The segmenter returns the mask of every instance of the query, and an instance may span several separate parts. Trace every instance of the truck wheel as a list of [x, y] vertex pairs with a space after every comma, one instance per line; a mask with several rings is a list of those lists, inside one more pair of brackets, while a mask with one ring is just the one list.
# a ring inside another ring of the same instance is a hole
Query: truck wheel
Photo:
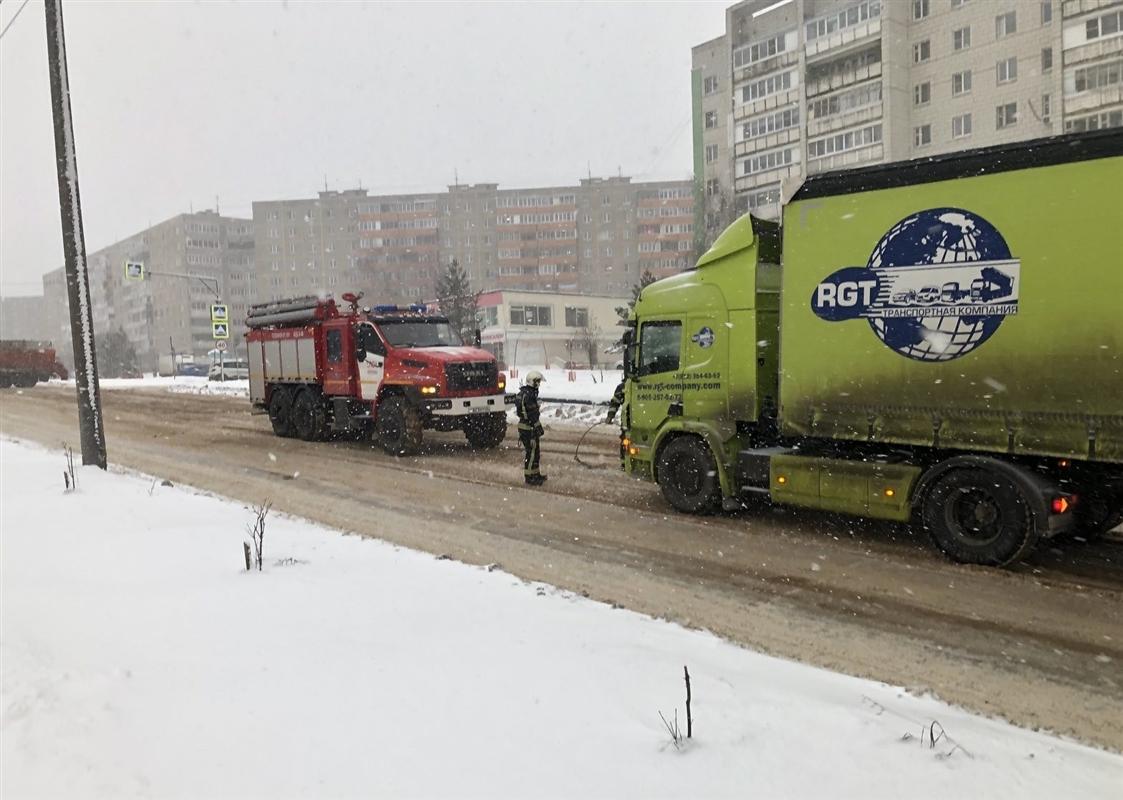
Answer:
[[422, 438], [422, 423], [419, 412], [404, 397], [394, 395], [387, 398], [377, 406], [377, 430], [382, 446], [387, 453], [393, 455], [413, 455], [419, 451]]
[[19, 373], [14, 380], [14, 386], [21, 388], [28, 388], [32, 387], [37, 383], [35, 374]]
[[1096, 539], [1117, 527], [1123, 520], [1123, 494], [1114, 494], [1109, 491], [1092, 490], [1079, 496], [1075, 509], [1075, 529], [1072, 534], [1087, 540]]
[[505, 438], [507, 427], [506, 417], [505, 413], [493, 413], [470, 418], [465, 421], [464, 431], [469, 444], [476, 449], [492, 449], [499, 446]]
[[1003, 567], [1020, 559], [1036, 545], [1039, 536], [1028, 500], [1014, 481], [1001, 473], [980, 469], [958, 469], [938, 478], [921, 505], [923, 522], [933, 542], [946, 556], [958, 562]]
[[293, 401], [291, 412], [292, 429], [296, 436], [305, 441], [315, 441], [325, 438], [326, 420], [326, 413], [318, 393], [314, 389], [306, 388], [299, 391]]
[[710, 513], [720, 507], [721, 491], [716, 465], [709, 449], [702, 440], [695, 436], [683, 436], [674, 439], [663, 448], [658, 461], [658, 482], [666, 500], [679, 511], [696, 514]]
[[269, 415], [275, 436], [284, 437], [289, 437], [293, 435], [293, 431], [291, 415], [292, 405], [292, 398], [289, 390], [283, 387], [277, 387], [273, 389], [269, 407]]

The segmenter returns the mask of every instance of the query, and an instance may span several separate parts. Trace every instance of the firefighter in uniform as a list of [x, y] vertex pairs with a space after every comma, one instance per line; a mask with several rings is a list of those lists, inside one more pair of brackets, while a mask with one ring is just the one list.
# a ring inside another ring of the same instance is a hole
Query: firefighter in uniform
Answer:
[[611, 424], [614, 420], [619, 409], [624, 404], [625, 396], [625, 380], [621, 380], [616, 387], [609, 403], [609, 410], [606, 419], [606, 424]]
[[539, 440], [545, 431], [540, 423], [540, 413], [538, 401], [538, 388], [545, 378], [539, 371], [530, 371], [516, 397], [516, 410], [519, 422], [518, 427], [520, 441], [524, 448], [524, 476], [526, 484], [540, 486], [546, 481], [547, 477], [541, 473], [539, 468], [540, 452]]
[[[605, 421], [607, 425], [613, 423], [619, 410], [625, 401], [625, 390], [626, 380], [621, 380], [616, 387], [609, 403], [609, 409]], [[623, 435], [623, 423], [622, 421], [619, 451], [621, 469], [624, 469], [626, 451]]]

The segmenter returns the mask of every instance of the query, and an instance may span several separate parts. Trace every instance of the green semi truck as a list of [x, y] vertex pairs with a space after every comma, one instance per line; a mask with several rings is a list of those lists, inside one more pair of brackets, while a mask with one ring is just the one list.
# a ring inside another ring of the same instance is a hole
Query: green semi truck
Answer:
[[655, 282], [641, 291], [625, 335], [626, 390], [621, 443], [625, 471], [658, 483], [667, 501], [681, 512], [704, 513], [762, 496], [779, 503], [910, 523], [923, 527], [939, 550], [956, 561], [993, 565], [1014, 563], [1045, 539], [1067, 532], [1092, 537], [1123, 522], [1123, 131], [1062, 136], [809, 177], [784, 207], [781, 226], [746, 214], [724, 231], [693, 270]]

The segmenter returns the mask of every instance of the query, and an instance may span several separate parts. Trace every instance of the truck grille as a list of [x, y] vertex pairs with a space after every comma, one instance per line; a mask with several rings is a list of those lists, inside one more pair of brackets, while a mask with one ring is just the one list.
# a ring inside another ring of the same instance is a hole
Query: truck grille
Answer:
[[446, 364], [446, 377], [448, 389], [454, 391], [476, 390], [493, 388], [497, 385], [498, 371], [496, 362], [463, 362], [463, 363]]

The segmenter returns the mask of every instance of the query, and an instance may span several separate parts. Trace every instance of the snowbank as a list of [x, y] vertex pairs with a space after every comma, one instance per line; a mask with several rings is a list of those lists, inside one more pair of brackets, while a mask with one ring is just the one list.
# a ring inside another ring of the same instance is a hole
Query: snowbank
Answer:
[[[251, 512], [237, 504], [135, 476], [80, 469], [78, 492], [62, 493], [62, 455], [2, 440], [0, 493], [2, 714], [0, 796], [279, 796], [543, 797], [1109, 797], [1123, 781], [1123, 758], [979, 717], [903, 690], [752, 653], [724, 641], [512, 577], [279, 517], [267, 521], [265, 572], [243, 572], [241, 543]], [[694, 738], [680, 751], [672, 745], [657, 712], [684, 720], [682, 665], [693, 677]], [[935, 719], [952, 738], [921, 745], [921, 729]]]

